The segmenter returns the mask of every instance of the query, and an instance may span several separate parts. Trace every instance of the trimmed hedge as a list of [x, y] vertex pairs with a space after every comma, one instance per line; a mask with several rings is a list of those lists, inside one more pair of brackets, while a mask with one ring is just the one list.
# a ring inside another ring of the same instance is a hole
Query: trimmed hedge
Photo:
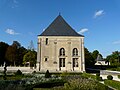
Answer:
[[112, 80], [113, 78], [113, 76], [112, 75], [108, 75], [107, 78], [108, 80]]
[[96, 76], [91, 74], [85, 73], [84, 72], [81, 76], [85, 78], [91, 78], [95, 80], [96, 80]]
[[47, 70], [45, 74], [45, 78], [50, 78], [51, 77], [51, 73], [50, 75], [49, 70]]
[[114, 88], [118, 90], [120, 90], [120, 82], [119, 81], [111, 80], [105, 80], [104, 82], [105, 84]]
[[119, 80], [120, 79], [120, 75], [118, 75]]
[[22, 71], [18, 69], [15, 73], [15, 75], [22, 75]]

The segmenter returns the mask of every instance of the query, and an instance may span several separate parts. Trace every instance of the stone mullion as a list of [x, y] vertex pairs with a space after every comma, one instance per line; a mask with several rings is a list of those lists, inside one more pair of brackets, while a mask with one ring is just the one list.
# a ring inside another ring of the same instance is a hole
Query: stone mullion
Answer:
[[80, 46], [81, 44], [80, 48], [81, 47], [80, 51], [81, 50], [80, 54], [81, 52], [81, 67], [80, 65], [81, 69], [81, 72], [83, 70], [82, 61], [83, 58], [82, 53], [82, 38], [80, 42], [81, 42]]
[[85, 62], [84, 49], [84, 39], [82, 39], [82, 47], [81, 45], [82, 49], [82, 71], [85, 71]]

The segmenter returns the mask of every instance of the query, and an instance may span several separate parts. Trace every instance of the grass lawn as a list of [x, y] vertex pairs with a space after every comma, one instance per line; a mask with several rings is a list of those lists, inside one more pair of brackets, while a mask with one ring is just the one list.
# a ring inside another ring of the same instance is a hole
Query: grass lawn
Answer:
[[116, 89], [116, 90], [120, 90], [120, 82], [119, 81], [111, 80], [106, 80], [104, 81], [105, 85], [106, 85], [110, 86]]

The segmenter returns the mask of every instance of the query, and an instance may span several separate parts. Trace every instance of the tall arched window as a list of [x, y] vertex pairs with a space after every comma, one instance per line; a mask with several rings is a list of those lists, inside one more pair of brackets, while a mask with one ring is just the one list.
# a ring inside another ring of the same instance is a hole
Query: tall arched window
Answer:
[[63, 48], [61, 48], [59, 54], [61, 56], [65, 56], [65, 49]]
[[78, 56], [78, 52], [77, 48], [74, 48], [73, 51], [73, 56]]

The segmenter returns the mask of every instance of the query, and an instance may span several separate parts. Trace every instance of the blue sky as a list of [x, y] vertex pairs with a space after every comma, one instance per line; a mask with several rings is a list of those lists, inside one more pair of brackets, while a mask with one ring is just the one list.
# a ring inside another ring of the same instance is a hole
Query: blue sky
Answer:
[[112, 53], [112, 52], [117, 50], [120, 51], [120, 0], [0, 0], [0, 41], [7, 42], [5, 43], [11, 44], [15, 40], [19, 41], [23, 46], [27, 48], [29, 45], [31, 40], [33, 40], [35, 48], [37, 47], [37, 35], [41, 34], [44, 29], [58, 16], [60, 11], [61, 14], [64, 18], [71, 26], [73, 28], [78, 32], [84, 35], [85, 37], [85, 47], [87, 47], [91, 52], [96, 49], [100, 51], [100, 52], [104, 57]]

